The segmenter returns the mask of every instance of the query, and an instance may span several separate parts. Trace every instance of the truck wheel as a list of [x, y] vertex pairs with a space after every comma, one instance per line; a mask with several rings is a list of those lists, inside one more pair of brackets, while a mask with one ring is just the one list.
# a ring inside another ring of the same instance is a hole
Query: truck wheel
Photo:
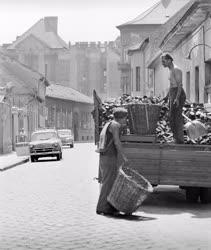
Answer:
[[35, 160], [34, 156], [31, 156], [31, 162], [34, 162]]
[[201, 203], [205, 204], [209, 203], [209, 189], [204, 187], [201, 187], [200, 190], [200, 199]]
[[191, 203], [195, 203], [198, 202], [199, 197], [200, 193], [200, 188], [194, 187], [186, 187], [186, 200]]

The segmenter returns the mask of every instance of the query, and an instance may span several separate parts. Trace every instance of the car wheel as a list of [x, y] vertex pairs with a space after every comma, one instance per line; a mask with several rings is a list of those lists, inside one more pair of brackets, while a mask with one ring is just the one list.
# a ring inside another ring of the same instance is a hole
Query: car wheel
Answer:
[[61, 160], [62, 156], [61, 152], [60, 154], [57, 155], [57, 161]]
[[34, 162], [35, 160], [34, 156], [31, 156], [31, 162]]
[[72, 144], [70, 144], [70, 148], [73, 148], [75, 146]]

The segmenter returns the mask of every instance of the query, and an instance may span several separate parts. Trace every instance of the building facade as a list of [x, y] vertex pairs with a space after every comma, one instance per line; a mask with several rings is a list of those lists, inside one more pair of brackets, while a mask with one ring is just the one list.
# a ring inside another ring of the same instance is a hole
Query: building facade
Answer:
[[107, 43], [85, 42], [79, 42], [73, 45], [70, 45], [70, 55], [71, 60], [70, 71], [70, 77], [71, 87], [76, 89], [82, 93], [86, 95], [91, 96], [94, 89], [95, 89], [102, 99], [110, 98], [119, 96], [120, 92], [120, 73], [117, 64], [120, 58], [120, 52], [118, 47], [116, 43], [112, 42]]
[[169, 52], [173, 55], [175, 63], [182, 69], [183, 73], [183, 84], [186, 91], [187, 99], [193, 102], [200, 103], [204, 103], [210, 110], [211, 102], [211, 54], [211, 20], [210, 16], [211, 12], [211, 5], [210, 1], [203, 0], [199, 1], [192, 1], [192, 2], [188, 9], [181, 18], [179, 23], [174, 26], [174, 33], [171, 29], [168, 33], [164, 38], [160, 46], [161, 49]]
[[46, 87], [49, 85], [47, 81], [44, 76], [37, 72], [32, 70], [13, 58], [12, 59], [8, 56], [6, 52], [1, 50], [0, 53], [0, 87], [1, 91], [0, 96], [2, 104], [6, 110], [10, 111], [7, 116], [7, 120], [1, 121], [3, 126], [1, 131], [4, 135], [6, 130], [7, 137], [3, 137], [2, 146], [2, 152], [11, 151], [12, 148], [15, 149], [15, 144], [17, 140], [20, 130], [24, 129], [26, 135], [30, 140], [31, 133], [38, 128], [44, 126], [44, 107]]
[[[166, 30], [162, 30], [162, 26], [168, 22], [173, 16], [187, 4], [191, 0], [173, 0], [169, 1], [161, 1], [156, 4], [133, 20], [116, 27], [120, 30], [121, 40], [121, 59], [119, 64], [119, 68], [121, 72], [121, 87], [122, 93], [145, 95], [146, 94], [154, 94], [154, 81], [155, 79], [153, 69], [147, 70], [147, 66], [143, 65], [148, 65], [151, 59], [156, 53], [159, 47], [158, 46], [160, 38], [165, 31]], [[149, 38], [149, 45], [144, 48], [138, 49], [142, 43], [142, 42]], [[132, 55], [130, 52], [128, 55], [128, 51], [132, 52]]]
[[46, 120], [46, 127], [54, 128], [59, 129], [71, 129], [73, 133], [75, 141], [94, 141], [94, 127], [93, 120], [91, 114], [93, 107], [93, 103], [92, 99], [75, 90], [71, 88], [55, 84], [51, 84], [47, 89], [46, 96], [46, 107], [47, 111]]

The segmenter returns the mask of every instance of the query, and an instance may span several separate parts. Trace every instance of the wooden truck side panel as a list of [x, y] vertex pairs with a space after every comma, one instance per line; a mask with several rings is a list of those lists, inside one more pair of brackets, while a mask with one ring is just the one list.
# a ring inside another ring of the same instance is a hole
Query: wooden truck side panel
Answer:
[[130, 162], [130, 166], [148, 179], [152, 184], [171, 185], [187, 186], [206, 187], [211, 187], [211, 146], [182, 145], [171, 145], [143, 143], [129, 143], [123, 143], [123, 147], [126, 154]]
[[193, 145], [192, 146], [180, 145], [176, 145], [178, 146], [166, 147], [164, 145], [162, 149], [161, 160], [160, 183], [166, 185], [173, 184], [183, 186], [211, 187], [211, 154], [210, 147], [205, 147]]
[[124, 150], [128, 158], [130, 163], [130, 167], [131, 167], [136, 170], [145, 177], [152, 183], [154, 184], [158, 184], [159, 183], [159, 179], [160, 173], [159, 175], [160, 167], [160, 156], [161, 152], [160, 148], [156, 145], [150, 144], [132, 143], [125, 143], [123, 144]]

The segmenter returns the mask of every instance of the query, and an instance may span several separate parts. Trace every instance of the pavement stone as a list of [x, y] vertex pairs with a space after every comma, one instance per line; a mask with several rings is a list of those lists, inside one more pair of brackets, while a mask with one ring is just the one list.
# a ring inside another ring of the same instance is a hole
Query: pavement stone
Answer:
[[31, 249], [54, 250], [100, 250], [142, 250], [146, 249], [153, 250], [211, 250], [210, 234], [211, 228], [211, 205], [202, 206], [198, 204], [194, 206], [187, 205], [181, 194], [165, 191], [165, 195], [155, 191], [152, 198], [147, 201], [135, 215], [140, 216], [135, 219], [117, 218], [96, 215], [95, 210], [99, 192], [98, 182], [92, 180], [97, 174], [97, 169], [98, 160], [93, 148], [89, 145], [77, 144], [74, 149], [64, 150], [62, 161], [47, 161], [43, 160], [33, 163], [28, 163], [12, 170], [3, 172], [0, 177], [0, 250], [14, 250], [18, 249], [25, 250]]
[[18, 156], [17, 157], [16, 152], [13, 152], [8, 154], [2, 155], [0, 155], [0, 171], [4, 171], [20, 165], [25, 163], [29, 161], [29, 156]]

